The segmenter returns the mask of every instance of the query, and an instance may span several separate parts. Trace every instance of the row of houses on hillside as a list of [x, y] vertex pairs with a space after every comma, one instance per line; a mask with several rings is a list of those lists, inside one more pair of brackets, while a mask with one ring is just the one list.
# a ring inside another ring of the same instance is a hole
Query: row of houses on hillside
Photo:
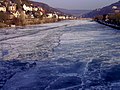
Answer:
[[39, 6], [36, 6], [32, 4], [31, 5], [21, 4], [23, 5], [20, 4], [22, 8], [21, 7], [21, 11], [20, 9], [17, 4], [10, 1], [9, 2], [5, 2], [1, 1], [0, 4], [0, 12], [2, 12], [7, 13], [8, 17], [9, 15], [11, 20], [13, 17], [19, 18], [20, 17], [20, 13], [22, 10], [22, 13], [23, 11], [27, 18], [28, 15], [29, 19], [31, 16], [31, 18], [35, 18], [35, 14], [37, 13], [42, 16], [45, 12], [43, 8]]
[[18, 5], [15, 3], [9, 0], [7, 2], [1, 1], [0, 2], [0, 12], [2, 12], [6, 13], [9, 18], [9, 19], [18, 18], [20, 17], [22, 11], [24, 14], [26, 19], [27, 18], [38, 18], [44, 15], [46, 19], [47, 18], [50, 18], [63, 19], [63, 20], [68, 19], [75, 19], [76, 17], [71, 16], [59, 13], [60, 12], [48, 12], [46, 13], [44, 9], [42, 7], [34, 5], [35, 4], [23, 4], [23, 3]]
[[78, 18], [70, 15], [60, 14], [57, 12], [53, 12], [55, 13], [49, 13], [45, 14], [47, 15], [47, 18], [54, 18], [63, 20], [70, 19], [76, 19]]
[[120, 13], [120, 7], [116, 6], [112, 6], [113, 12], [114, 13]]

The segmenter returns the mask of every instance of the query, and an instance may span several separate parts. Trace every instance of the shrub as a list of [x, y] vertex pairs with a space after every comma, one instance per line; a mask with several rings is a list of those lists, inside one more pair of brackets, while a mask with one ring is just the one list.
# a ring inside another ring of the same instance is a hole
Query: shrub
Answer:
[[6, 22], [7, 18], [7, 16], [4, 12], [0, 12], [0, 22]]

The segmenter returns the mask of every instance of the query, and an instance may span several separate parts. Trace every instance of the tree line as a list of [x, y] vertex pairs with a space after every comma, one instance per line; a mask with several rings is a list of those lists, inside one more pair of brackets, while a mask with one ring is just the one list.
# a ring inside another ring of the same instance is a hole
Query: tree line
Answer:
[[120, 13], [113, 13], [115, 14], [110, 14], [100, 15], [95, 17], [94, 20], [99, 21], [100, 21], [100, 20], [105, 22], [108, 23], [115, 24], [116, 25], [120, 25]]

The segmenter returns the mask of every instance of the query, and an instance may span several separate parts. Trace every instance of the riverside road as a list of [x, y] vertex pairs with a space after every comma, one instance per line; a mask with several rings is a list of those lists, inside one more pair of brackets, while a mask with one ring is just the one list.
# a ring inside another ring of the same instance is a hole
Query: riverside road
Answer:
[[31, 62], [35, 62], [36, 66], [25, 71], [17, 72], [10, 78], [9, 78], [1, 89], [2, 90], [120, 90], [120, 30], [118, 30], [87, 20], [70, 20], [64, 21], [54, 23], [39, 25], [20, 27], [5, 29], [0, 29], [0, 56], [1, 60], [19, 60], [23, 62], [26, 61]]

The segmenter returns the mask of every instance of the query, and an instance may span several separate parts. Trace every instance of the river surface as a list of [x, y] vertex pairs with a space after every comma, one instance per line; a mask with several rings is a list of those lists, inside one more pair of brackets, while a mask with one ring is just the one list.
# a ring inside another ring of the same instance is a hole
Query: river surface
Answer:
[[20, 27], [5, 29], [0, 29], [0, 56], [1, 60], [16, 60], [32, 62], [32, 61], [36, 62], [36, 66], [26, 71], [22, 71], [17, 73], [10, 78], [5, 84], [1, 90], [120, 90], [120, 31], [103, 25], [98, 24], [98, 23], [85, 20], [72, 20], [70, 21], [62, 21], [60, 22], [47, 24], [30, 26]]

